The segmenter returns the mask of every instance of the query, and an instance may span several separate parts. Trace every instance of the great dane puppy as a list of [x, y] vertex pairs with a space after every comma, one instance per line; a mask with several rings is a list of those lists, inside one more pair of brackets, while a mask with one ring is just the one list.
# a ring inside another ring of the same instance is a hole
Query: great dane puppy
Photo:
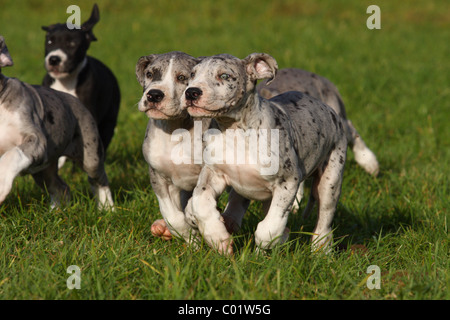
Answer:
[[113, 202], [106, 173], [104, 169], [104, 151], [98, 130], [94, 119], [90, 113], [79, 100], [71, 95], [40, 86], [32, 86], [13, 78], [5, 77], [1, 72], [1, 68], [14, 65], [2, 36], [0, 36], [0, 202], [1, 204], [12, 189], [13, 181], [19, 174], [31, 174], [38, 185], [50, 193], [53, 207], [70, 198], [69, 188], [58, 175], [58, 157], [67, 156], [80, 166], [88, 175], [90, 183], [97, 198], [100, 208], [108, 208], [113, 209]]
[[[109, 68], [99, 60], [86, 54], [92, 41], [98, 41], [93, 32], [93, 28], [100, 20], [99, 7], [94, 4], [90, 18], [77, 28], [69, 29], [66, 23], [59, 23], [41, 27], [46, 32], [45, 53], [45, 66], [47, 73], [43, 80], [43, 85], [52, 89], [68, 93], [80, 99], [84, 106], [90, 111], [97, 123], [102, 143], [106, 151], [113, 137], [120, 106], [120, 91], [117, 79]], [[61, 166], [65, 160], [61, 160]]]
[[[328, 247], [332, 239], [331, 224], [340, 194], [347, 147], [347, 141], [342, 121], [335, 111], [320, 101], [300, 92], [289, 92], [267, 100], [258, 95], [255, 89], [257, 80], [274, 78], [278, 67], [275, 59], [268, 54], [254, 53], [242, 60], [226, 54], [207, 57], [194, 67], [188, 86], [182, 99], [182, 105], [192, 117], [207, 118], [214, 118], [220, 130], [216, 137], [226, 149], [236, 150], [233, 139], [225, 139], [223, 134], [234, 131], [240, 133], [242, 137], [249, 137], [240, 152], [245, 152], [246, 164], [229, 161], [204, 164], [192, 198], [186, 208], [195, 219], [199, 230], [208, 244], [223, 253], [232, 254], [232, 241], [216, 207], [218, 198], [227, 186], [232, 186], [237, 193], [246, 198], [263, 201], [266, 216], [258, 225], [255, 235], [255, 240], [258, 248], [267, 249], [286, 240], [289, 232], [286, 227], [287, 219], [300, 183], [308, 177], [313, 177], [312, 196], [318, 203], [318, 219], [312, 239], [314, 248]], [[269, 171], [268, 164], [264, 159], [268, 155], [276, 155], [272, 158], [277, 164], [274, 170], [271, 162]], [[260, 148], [258, 154], [252, 153], [256, 147]], [[220, 152], [220, 147], [215, 150]]]
[[366, 145], [362, 138], [357, 131], [352, 123], [347, 117], [345, 107], [341, 96], [335, 85], [327, 79], [318, 75], [304, 70], [292, 68], [286, 68], [278, 71], [276, 78], [268, 84], [266, 79], [257, 86], [257, 90], [262, 97], [269, 99], [284, 92], [293, 91], [300, 91], [320, 100], [335, 110], [339, 116], [343, 119], [343, 123], [349, 146], [352, 150], [354, 154], [356, 162], [370, 174], [376, 176], [379, 172], [379, 164], [375, 155]]
[[[187, 141], [183, 141], [190, 147], [197, 143], [202, 153], [202, 133], [211, 126], [211, 119], [195, 120], [180, 106], [180, 100], [185, 90], [193, 68], [200, 60], [182, 52], [175, 51], [169, 53], [144, 56], [139, 59], [136, 66], [136, 76], [143, 89], [143, 95], [138, 105], [139, 110], [149, 116], [149, 120], [143, 145], [143, 154], [149, 165], [150, 181], [159, 203], [161, 213], [164, 219], [155, 221], [151, 229], [153, 234], [167, 240], [173, 235], [182, 237], [190, 243], [194, 239], [196, 232], [195, 222], [185, 216], [184, 209], [188, 200], [191, 196], [201, 170], [202, 162], [194, 161], [194, 150], [183, 155], [185, 161], [179, 161], [180, 154], [176, 152], [181, 143], [179, 138], [185, 137]], [[236, 222], [232, 216], [228, 219], [226, 212], [238, 212], [236, 220], [241, 217], [247, 208], [249, 201], [231, 193], [229, 198], [237, 201], [229, 201], [236, 204], [228, 207], [224, 214], [229, 230], [237, 229], [240, 224], [240, 219]], [[196, 133], [200, 141], [194, 141]]]

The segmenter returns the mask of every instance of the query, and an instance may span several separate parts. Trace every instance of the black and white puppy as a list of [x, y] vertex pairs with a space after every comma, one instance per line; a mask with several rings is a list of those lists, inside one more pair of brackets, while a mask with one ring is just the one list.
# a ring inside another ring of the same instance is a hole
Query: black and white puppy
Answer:
[[91, 42], [97, 40], [92, 31], [93, 27], [99, 20], [99, 9], [95, 3], [90, 18], [78, 28], [69, 29], [64, 22], [42, 27], [46, 32], [45, 55], [45, 66], [47, 73], [43, 80], [43, 86], [67, 93], [79, 98], [96, 120], [103, 145], [106, 151], [113, 137], [118, 115], [120, 102], [120, 92], [118, 82], [111, 70], [100, 61], [86, 54]]

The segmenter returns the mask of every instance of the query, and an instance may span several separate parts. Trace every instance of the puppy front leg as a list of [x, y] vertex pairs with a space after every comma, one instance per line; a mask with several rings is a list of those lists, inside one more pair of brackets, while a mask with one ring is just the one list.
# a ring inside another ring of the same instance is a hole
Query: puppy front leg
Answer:
[[212, 247], [221, 253], [230, 255], [233, 253], [231, 236], [226, 229], [224, 221], [220, 213], [217, 209], [217, 199], [225, 189], [227, 185], [224, 177], [216, 174], [209, 168], [205, 166], [200, 173], [198, 182], [196, 187], [194, 190], [192, 200], [192, 213], [196, 220], [200, 232], [203, 236], [206, 242]]
[[196, 239], [196, 231], [187, 223], [185, 215], [182, 208], [181, 197], [181, 190], [174, 185], [169, 183], [165, 178], [161, 176], [150, 167], [150, 178], [153, 189], [157, 197], [161, 214], [163, 216], [166, 226], [169, 230], [171, 235], [183, 238], [186, 242], [191, 243]]
[[2, 203], [10, 192], [12, 188], [13, 182], [16, 176], [20, 174], [23, 170], [27, 168], [31, 165], [32, 161], [31, 157], [27, 156], [19, 147], [15, 147], [8, 151], [1, 156], [0, 161], [0, 203]]
[[46, 159], [46, 139], [42, 132], [36, 131], [24, 137], [22, 144], [9, 150], [2, 155], [0, 159], [0, 203], [2, 203], [11, 190], [13, 182], [16, 176], [29, 167], [33, 163], [38, 164], [45, 163]]
[[299, 184], [299, 183], [291, 179], [294, 181], [287, 181], [284, 187], [279, 186], [274, 190], [272, 199], [266, 217], [258, 225], [255, 234], [255, 241], [258, 247], [262, 249], [269, 249], [279, 243], [284, 243], [287, 239], [289, 235], [289, 231], [286, 227], [287, 221], [292, 204], [295, 199]]

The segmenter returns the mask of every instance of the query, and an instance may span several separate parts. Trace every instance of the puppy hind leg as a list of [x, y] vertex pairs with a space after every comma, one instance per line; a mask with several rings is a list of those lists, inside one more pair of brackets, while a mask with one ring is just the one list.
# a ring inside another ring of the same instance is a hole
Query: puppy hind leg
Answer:
[[51, 209], [59, 207], [63, 204], [69, 203], [71, 198], [70, 190], [66, 183], [59, 177], [58, 172], [58, 162], [53, 162], [50, 166], [43, 170], [39, 172], [32, 175], [35, 181], [43, 190], [47, 190], [49, 192], [51, 199]]
[[87, 173], [92, 192], [97, 199], [99, 210], [109, 210], [114, 211], [114, 204], [111, 192], [109, 186], [108, 178], [106, 174], [102, 157], [102, 153], [95, 151], [102, 146], [89, 148], [88, 146], [85, 146], [83, 150], [84, 150], [83, 160], [80, 166]]
[[321, 173], [320, 169], [317, 176], [317, 184], [313, 184], [318, 196], [318, 220], [312, 236], [312, 247], [313, 251], [321, 249], [327, 250], [330, 246], [332, 241], [332, 232], [331, 225], [338, 202], [340, 195], [343, 176], [343, 172], [345, 164], [346, 151], [346, 147], [341, 147], [340, 150], [336, 149], [331, 152], [329, 160]]
[[109, 210], [114, 211], [114, 203], [110, 189], [107, 177], [102, 164], [102, 166], [98, 168], [95, 172], [90, 172], [89, 170], [85, 170], [88, 175], [88, 180], [91, 186], [92, 191], [94, 195], [97, 199], [99, 210]]
[[75, 152], [78, 156], [75, 157], [75, 159], [82, 159], [81, 164], [79, 160], [78, 163], [81, 167], [88, 175], [88, 180], [91, 186], [92, 191], [97, 200], [98, 206], [100, 210], [109, 210], [114, 211], [114, 204], [106, 172], [104, 166], [104, 149], [101, 141], [99, 137], [95, 122], [93, 120], [87, 122], [82, 126], [80, 128], [80, 137], [77, 142]]
[[298, 212], [300, 208], [300, 204], [304, 196], [304, 181], [302, 181], [299, 186], [298, 190], [297, 191], [296, 197], [292, 206], [292, 209], [293, 213], [298, 213]]
[[251, 201], [243, 197], [234, 191], [232, 188], [229, 193], [228, 202], [224, 211], [222, 215], [227, 230], [230, 234], [238, 232], [242, 224], [242, 220], [245, 213]]

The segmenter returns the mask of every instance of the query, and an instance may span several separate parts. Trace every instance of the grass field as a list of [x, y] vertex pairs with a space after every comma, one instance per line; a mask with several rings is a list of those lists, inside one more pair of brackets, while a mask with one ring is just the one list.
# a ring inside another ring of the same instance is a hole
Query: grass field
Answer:
[[[37, 187], [31, 177], [17, 177], [12, 191], [0, 208], [0, 299], [450, 299], [450, 278], [448, 220], [449, 215], [450, 105], [450, 21], [448, 1], [400, 1], [226, 0], [221, 1], [145, 0], [118, 1], [98, 0], [102, 20], [93, 30], [99, 41], [92, 44], [89, 53], [105, 62], [117, 76], [121, 87], [122, 101], [117, 130], [108, 154], [107, 169], [117, 209], [114, 213], [98, 211], [84, 174], [66, 166], [61, 174], [71, 188], [74, 200], [70, 206], [50, 212], [48, 196]], [[310, 253], [310, 234], [315, 224], [315, 214], [305, 221], [298, 215], [291, 215], [288, 224], [292, 232], [288, 242], [265, 255], [255, 255], [253, 233], [261, 216], [261, 204], [253, 203], [236, 238], [235, 255], [231, 258], [221, 256], [206, 247], [191, 249], [180, 241], [165, 242], [151, 237], [150, 224], [160, 216], [157, 201], [149, 182], [147, 167], [141, 151], [147, 120], [136, 108], [142, 91], [133, 73], [139, 56], [176, 50], [199, 56], [226, 52], [242, 58], [253, 52], [267, 52], [276, 58], [280, 67], [297, 67], [318, 73], [334, 82], [344, 98], [348, 115], [370, 148], [376, 153], [381, 166], [381, 175], [376, 178], [369, 176], [354, 161], [353, 154], [349, 152], [341, 198], [334, 221], [336, 249], [327, 256]], [[32, 83], [40, 83], [44, 74], [44, 33], [40, 26], [67, 21], [66, 8], [75, 1], [37, 0], [2, 0], [0, 4], [0, 34], [4, 34], [15, 65], [2, 70], [4, 74]], [[381, 30], [368, 30], [366, 7], [375, 3], [381, 7]], [[66, 284], [70, 264], [81, 267], [81, 290], [69, 290]], [[366, 285], [369, 265], [379, 266], [381, 273], [381, 289], [370, 290]], [[77, 1], [84, 22], [89, 16], [93, 1]]]

